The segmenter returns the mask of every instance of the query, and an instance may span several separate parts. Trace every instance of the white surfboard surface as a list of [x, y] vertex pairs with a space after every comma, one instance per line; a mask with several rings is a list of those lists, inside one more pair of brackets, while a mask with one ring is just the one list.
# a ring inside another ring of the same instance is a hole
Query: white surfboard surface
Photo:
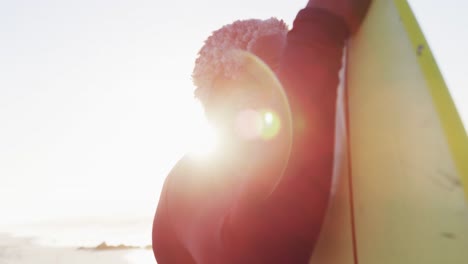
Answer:
[[335, 190], [320, 238], [311, 260], [315, 264], [437, 264], [441, 263], [468, 264], [468, 137], [428, 45], [406, 0], [375, 0], [360, 31], [350, 40], [347, 50], [346, 70], [344, 86], [340, 88], [338, 101], [335, 173]]

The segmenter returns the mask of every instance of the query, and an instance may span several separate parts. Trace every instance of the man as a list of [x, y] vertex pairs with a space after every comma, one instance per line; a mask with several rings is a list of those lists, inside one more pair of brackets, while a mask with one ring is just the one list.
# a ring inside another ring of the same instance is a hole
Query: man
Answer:
[[[224, 144], [216, 156], [206, 161], [194, 160], [187, 155], [179, 161], [168, 176], [162, 191], [153, 226], [153, 249], [158, 264], [184, 263], [188, 264], [275, 263], [308, 263], [319, 235], [328, 204], [332, 175], [335, 123], [335, 105], [343, 47], [346, 39], [357, 30], [368, 9], [371, 0], [310, 0], [305, 8], [299, 12], [290, 31], [283, 22], [275, 19], [237, 21], [216, 31], [208, 38], [197, 59], [193, 75], [197, 96], [203, 104], [207, 117], [222, 132]], [[265, 84], [250, 67], [249, 57], [238, 50], [254, 54], [274, 72], [282, 85], [290, 108], [286, 109], [279, 104], [281, 93], [258, 87]], [[241, 133], [243, 126], [251, 128], [255, 122], [242, 121], [250, 114], [263, 111], [270, 108], [270, 120], [275, 117], [284, 124], [291, 123], [290, 129], [281, 126], [275, 135], [266, 139], [259, 133]]]

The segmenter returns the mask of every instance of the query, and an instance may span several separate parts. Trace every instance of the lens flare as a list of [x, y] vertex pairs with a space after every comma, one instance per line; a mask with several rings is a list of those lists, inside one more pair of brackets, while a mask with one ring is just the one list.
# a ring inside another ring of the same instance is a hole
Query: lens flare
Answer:
[[239, 112], [236, 119], [235, 124], [235, 128], [238, 135], [242, 138], [246, 140], [259, 140], [257, 139], [269, 140], [273, 138], [278, 134], [281, 127], [280, 119], [276, 113], [272, 111], [268, 110], [256, 110], [248, 109]]
[[[292, 120], [291, 111], [288, 98], [281, 84], [272, 70], [259, 58], [248, 52], [238, 50], [235, 54], [243, 63], [243, 71], [254, 77], [247, 80], [253, 83], [246, 84], [247, 90], [236, 90], [242, 98], [243, 95], [250, 99], [248, 95], [253, 95], [253, 104], [243, 102], [228, 110], [227, 127], [221, 127], [223, 133], [219, 140], [223, 141], [227, 138], [224, 134], [224, 128], [230, 133], [237, 133], [237, 136], [245, 140], [261, 140], [278, 145], [277, 155], [271, 155], [271, 159], [268, 162], [275, 165], [275, 171], [270, 174], [270, 176], [258, 196], [260, 198], [268, 197], [282, 179], [290, 157], [292, 145]], [[215, 152], [222, 153], [226, 150], [223, 148], [232, 142], [221, 142]], [[206, 143], [196, 142], [202, 146], [195, 149], [204, 152], [208, 150]], [[239, 107], [247, 107], [247, 105], [253, 109], [239, 109]], [[237, 98], [237, 94], [233, 92], [233, 98]], [[259, 146], [263, 144], [253, 144], [253, 146]], [[272, 139], [279, 139], [273, 143]], [[238, 110], [242, 111], [232, 113]], [[277, 137], [281, 134], [281, 138]]]
[[269, 140], [277, 136], [281, 128], [281, 121], [278, 115], [272, 111], [264, 111], [262, 115], [263, 117], [263, 124], [261, 134], [261, 138], [265, 140]]
[[266, 112], [264, 115], [264, 121], [266, 125], [271, 125], [273, 123], [274, 119], [273, 113], [269, 112]]
[[259, 138], [261, 134], [262, 128], [262, 119], [261, 114], [257, 111], [250, 109], [246, 109], [248, 110], [243, 110], [239, 112], [235, 121], [235, 129], [238, 136], [245, 140], [254, 140]]

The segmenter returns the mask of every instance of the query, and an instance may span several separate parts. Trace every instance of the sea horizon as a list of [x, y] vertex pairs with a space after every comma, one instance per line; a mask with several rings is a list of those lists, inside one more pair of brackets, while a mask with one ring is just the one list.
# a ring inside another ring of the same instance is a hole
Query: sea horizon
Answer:
[[17, 224], [0, 224], [0, 263], [16, 264], [31, 263], [43, 264], [50, 263], [56, 264], [65, 263], [70, 263], [71, 259], [74, 259], [72, 263], [103, 264], [156, 264], [151, 247], [151, 229], [152, 219], [146, 218], [123, 219], [120, 221], [116, 219], [76, 219], [34, 222]]

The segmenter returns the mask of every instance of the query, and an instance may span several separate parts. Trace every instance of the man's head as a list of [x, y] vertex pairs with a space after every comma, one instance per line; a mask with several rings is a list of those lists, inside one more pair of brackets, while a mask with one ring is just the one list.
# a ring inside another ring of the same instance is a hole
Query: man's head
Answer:
[[272, 18], [267, 20], [251, 20], [237, 21], [214, 32], [206, 41], [199, 53], [193, 73], [193, 80], [196, 87], [195, 95], [202, 102], [207, 118], [217, 127], [223, 146], [223, 153], [226, 154], [230, 163], [251, 173], [265, 173], [269, 175], [268, 182], [256, 182], [267, 194], [274, 187], [281, 177], [288, 162], [292, 143], [292, 119], [288, 100], [282, 86], [275, 73], [278, 69], [285, 45], [288, 28], [283, 21]]
[[[266, 106], [271, 100], [275, 100], [271, 89], [265, 89], [265, 72], [277, 71], [279, 62], [285, 43], [288, 28], [284, 22], [273, 18], [265, 20], [254, 19], [238, 21], [225, 26], [214, 32], [205, 42], [196, 60], [192, 77], [196, 87], [195, 94], [202, 104], [209, 119], [217, 125], [225, 128], [230, 126], [241, 110], [251, 108]], [[260, 64], [269, 66], [269, 70], [262, 71]]]

